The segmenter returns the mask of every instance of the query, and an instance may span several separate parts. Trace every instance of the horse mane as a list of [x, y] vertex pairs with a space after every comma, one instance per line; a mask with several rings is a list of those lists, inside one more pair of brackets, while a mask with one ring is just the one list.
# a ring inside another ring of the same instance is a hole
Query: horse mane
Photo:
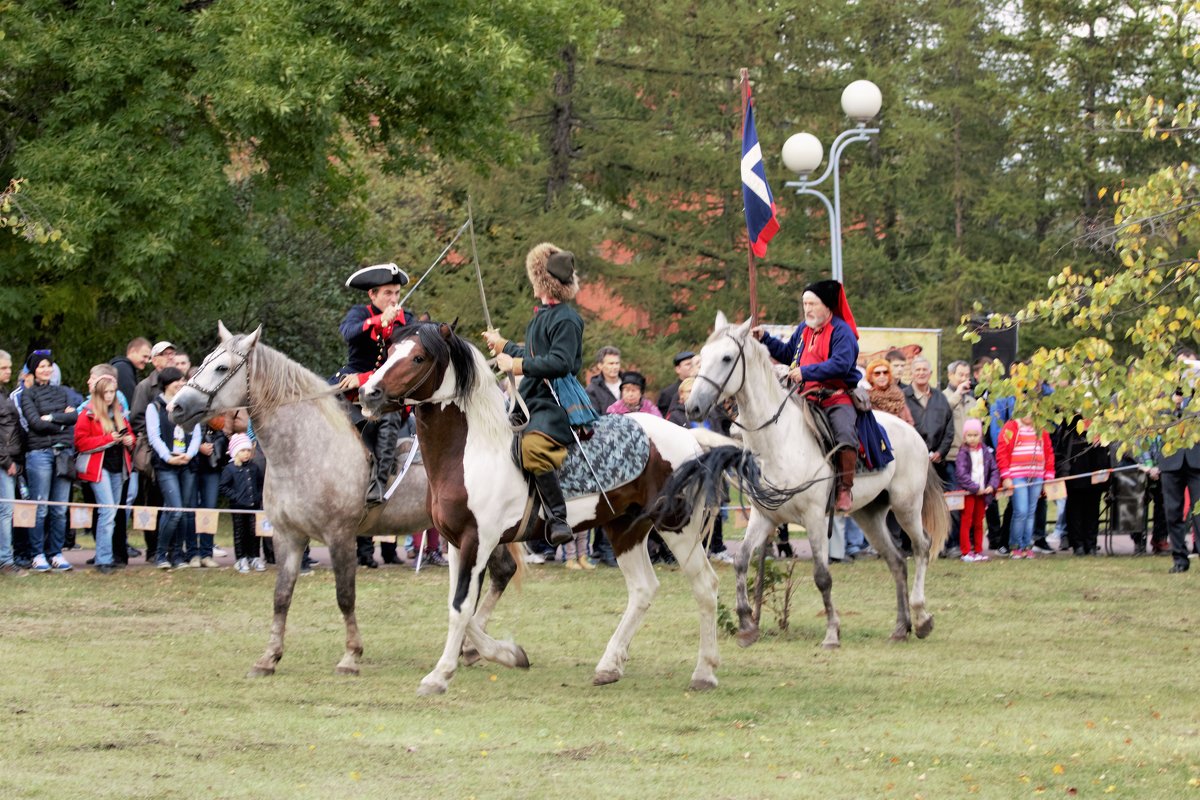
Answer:
[[[348, 418], [331, 386], [317, 375], [280, 352], [260, 342], [255, 345], [250, 355], [250, 379], [253, 383], [250, 413], [252, 418], [267, 418], [286, 405], [302, 401], [313, 403], [332, 423], [350, 425]], [[240, 348], [244, 335], [234, 337], [228, 344], [228, 348]]]
[[505, 413], [501, 393], [482, 353], [478, 348], [452, 331], [448, 338], [442, 335], [440, 322], [414, 322], [393, 334], [393, 341], [414, 334], [423, 349], [439, 363], [449, 363], [455, 374], [454, 400], [461, 406], [472, 426], [487, 431], [489, 435], [506, 442], [511, 439], [512, 431]]

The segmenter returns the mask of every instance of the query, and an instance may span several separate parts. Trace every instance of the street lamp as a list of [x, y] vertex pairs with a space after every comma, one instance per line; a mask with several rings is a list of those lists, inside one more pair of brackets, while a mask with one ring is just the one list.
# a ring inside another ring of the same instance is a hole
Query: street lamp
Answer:
[[[843, 110], [856, 125], [838, 134], [831, 147], [827, 167], [816, 180], [809, 178], [819, 167], [823, 158], [823, 145], [814, 135], [804, 132], [793, 135], [785, 143], [782, 149], [782, 159], [787, 169], [798, 174], [800, 180], [786, 182], [784, 186], [796, 189], [796, 194], [814, 196], [824, 204], [829, 218], [832, 268], [832, 278], [843, 282], [839, 169], [840, 156], [847, 145], [853, 142], [865, 142], [879, 133], [879, 129], [865, 127], [879, 113], [882, 103], [881, 92], [875, 84], [867, 80], [857, 80], [848, 85], [842, 93], [841, 102]], [[814, 188], [826, 180], [832, 174], [833, 178], [833, 202], [822, 192]]]

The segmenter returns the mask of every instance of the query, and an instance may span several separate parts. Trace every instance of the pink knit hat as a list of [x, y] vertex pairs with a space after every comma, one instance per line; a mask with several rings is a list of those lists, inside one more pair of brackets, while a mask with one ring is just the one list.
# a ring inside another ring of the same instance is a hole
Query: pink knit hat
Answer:
[[982, 423], [980, 419], [976, 418], [969, 418], [965, 420], [963, 428], [964, 434], [971, 432], [982, 434]]
[[244, 433], [238, 433], [230, 437], [228, 451], [231, 458], [239, 451], [245, 449], [253, 450], [253, 443], [249, 436]]

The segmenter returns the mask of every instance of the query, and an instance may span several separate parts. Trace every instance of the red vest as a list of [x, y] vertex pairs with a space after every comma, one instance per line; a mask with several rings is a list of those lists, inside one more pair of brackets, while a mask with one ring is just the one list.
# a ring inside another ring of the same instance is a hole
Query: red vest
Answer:
[[[802, 367], [827, 361], [830, 354], [830, 342], [833, 329], [833, 324], [827, 324], [815, 331], [806, 325], [802, 335], [800, 352], [795, 355], [794, 364]], [[819, 382], [805, 380], [802, 391], [827, 389], [832, 390], [842, 390], [841, 392], [821, 401], [822, 407], [852, 403], [851, 399], [847, 393], [850, 387], [842, 380], [831, 380]]]

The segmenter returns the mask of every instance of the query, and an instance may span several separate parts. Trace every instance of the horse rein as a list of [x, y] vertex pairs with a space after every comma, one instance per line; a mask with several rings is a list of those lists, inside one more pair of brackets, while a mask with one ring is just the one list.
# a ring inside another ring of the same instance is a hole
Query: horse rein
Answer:
[[[216, 396], [221, 390], [234, 376], [240, 370], [247, 365], [249, 358], [249, 353], [243, 354], [238, 353], [239, 361], [213, 388], [209, 389], [200, 386], [194, 382], [195, 376], [187, 381], [185, 387], [190, 388], [206, 396], [206, 403], [201, 414], [207, 414], [213, 410], [213, 402]], [[218, 354], [213, 353], [201, 363], [201, 369], [197, 371], [196, 375], [202, 374], [206, 365]], [[245, 373], [246, 397], [249, 398], [250, 392], [249, 369]]]
[[[763, 424], [754, 428], [748, 428], [740, 423], [735, 419], [730, 422], [748, 432], [758, 432], [777, 422], [792, 395], [800, 388], [800, 384], [793, 384], [775, 413]], [[740, 362], [742, 366], [741, 388], [745, 382], [745, 344], [726, 331], [724, 335], [733, 340], [738, 349], [738, 356], [735, 362], [734, 367]], [[731, 367], [724, 380], [719, 384], [710, 378], [701, 374], [696, 375], [696, 380], [703, 380], [716, 387], [718, 398], [723, 394], [735, 368]], [[800, 397], [804, 397], [807, 393], [802, 393]]]

